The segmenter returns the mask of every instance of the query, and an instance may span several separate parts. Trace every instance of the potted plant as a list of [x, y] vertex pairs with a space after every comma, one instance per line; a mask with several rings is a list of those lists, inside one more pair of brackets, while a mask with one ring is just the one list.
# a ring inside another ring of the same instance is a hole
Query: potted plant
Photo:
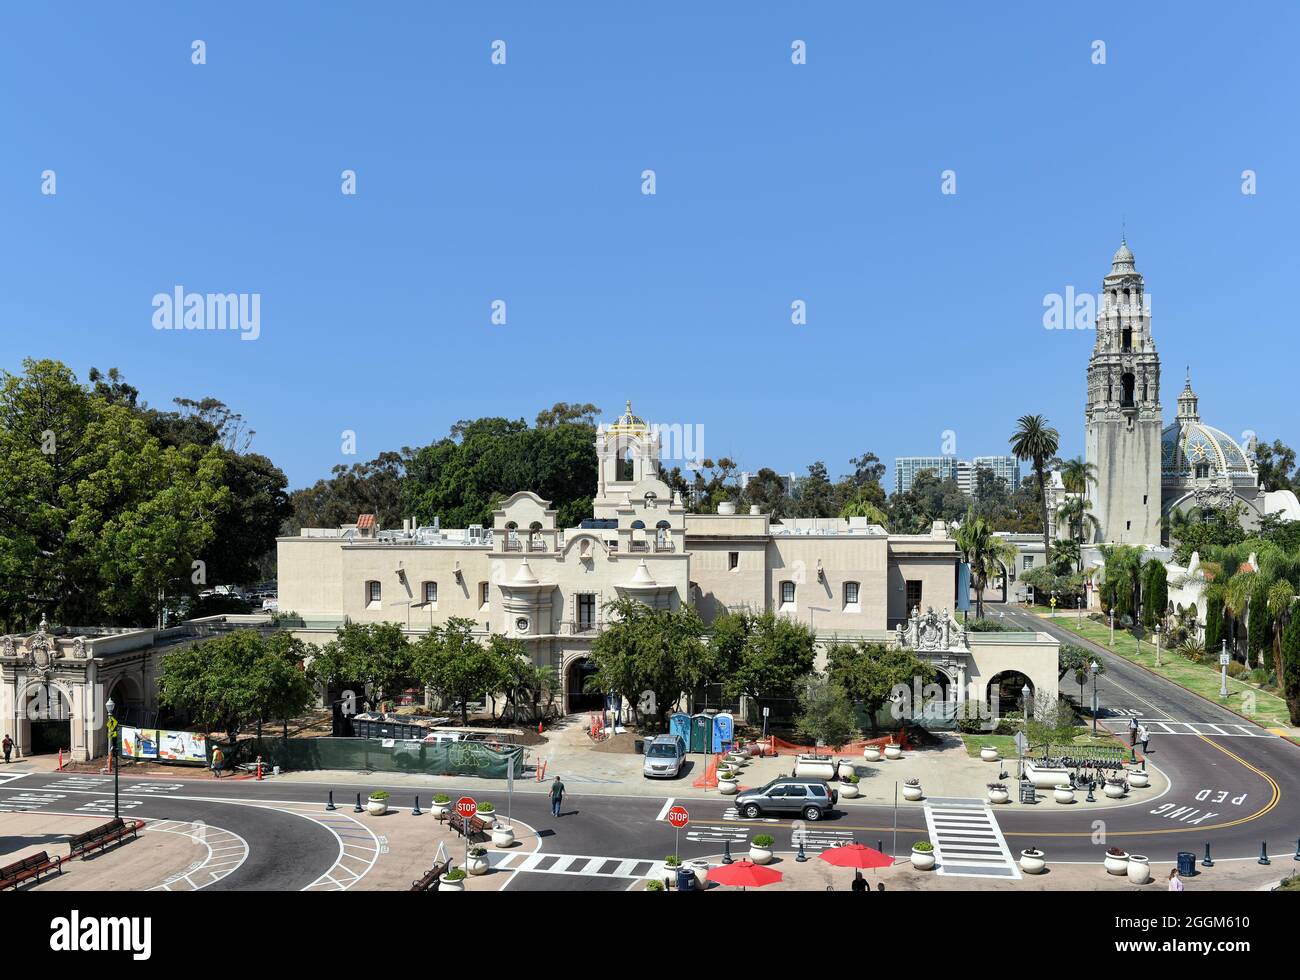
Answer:
[[438, 794], [433, 797], [433, 804], [432, 808], [436, 819], [442, 819], [446, 818], [450, 811], [451, 805], [450, 797], [446, 794]]
[[1033, 846], [1021, 851], [1019, 863], [1022, 872], [1028, 874], [1042, 874], [1046, 868], [1045, 852]]
[[927, 840], [914, 842], [911, 852], [911, 861], [914, 868], [923, 871], [933, 869], [936, 862], [933, 844]]
[[903, 786], [903, 793], [905, 800], [916, 802], [922, 800], [923, 793], [919, 778], [911, 778], [904, 781]]
[[1143, 855], [1129, 854], [1126, 872], [1127, 878], [1134, 884], [1145, 884], [1152, 880], [1148, 856]]
[[864, 749], [864, 759], [869, 762], [877, 762], [881, 760], [882, 754], [880, 747], [875, 745], [867, 745]]
[[457, 868], [450, 870], [439, 877], [439, 891], [465, 891], [465, 886], [466, 870]]
[[367, 802], [366, 810], [375, 817], [386, 813], [388, 808], [389, 792], [382, 790], [375, 790], [370, 793]]
[[665, 858], [664, 863], [667, 868], [675, 872], [675, 870], [681, 866], [682, 861], [679, 855], [670, 855]]
[[665, 890], [663, 881], [658, 879], [649, 879], [645, 885], [645, 891], [662, 892]]
[[689, 868], [694, 873], [695, 888], [698, 890], [707, 890], [708, 886], [708, 873], [710, 868], [709, 861], [700, 859], [689, 862]]
[[727, 773], [719, 772], [718, 776], [719, 790], [722, 795], [735, 795], [738, 791], [738, 784], [739, 778], [738, 774], [733, 771], [727, 771]]
[[1107, 850], [1104, 860], [1104, 865], [1107, 872], [1113, 875], [1126, 875], [1128, 870], [1129, 854], [1118, 847], [1112, 847]]
[[860, 777], [852, 773], [841, 777], [839, 792], [840, 797], [844, 799], [850, 799], [859, 797], [859, 785]]
[[1003, 804], [1009, 802], [1010, 794], [1006, 784], [999, 782], [987, 783], [987, 793], [990, 803], [997, 804]]
[[983, 762], [995, 762], [999, 761], [999, 751], [995, 746], [981, 746], [980, 753], [980, 757]]
[[749, 851], [749, 859], [756, 864], [769, 864], [773, 859], [773, 851], [774, 839], [771, 835], [762, 834], [754, 836], [751, 840]]
[[884, 755], [887, 760], [896, 760], [902, 758], [902, 750], [901, 746], [895, 743], [891, 742], [884, 747]]
[[1104, 793], [1107, 798], [1116, 799], [1122, 798], [1127, 793], [1127, 784], [1125, 780], [1116, 778], [1106, 778], [1104, 786]]
[[479, 846], [469, 848], [466, 869], [470, 874], [477, 876], [486, 874], [489, 869], [489, 864], [486, 848]]
[[1145, 788], [1149, 786], [1149, 775], [1147, 771], [1138, 769], [1140, 770], [1132, 770], [1127, 773], [1127, 779], [1130, 787], [1139, 788]]
[[489, 802], [480, 802], [477, 806], [477, 817], [484, 822], [486, 829], [491, 829], [496, 825], [495, 806]]
[[1071, 804], [1075, 802], [1075, 794], [1073, 786], [1067, 783], [1062, 783], [1055, 786], [1053, 792], [1054, 800], [1060, 804]]
[[512, 826], [496, 823], [491, 830], [491, 837], [493, 845], [498, 848], [508, 848], [514, 844], [515, 838]]

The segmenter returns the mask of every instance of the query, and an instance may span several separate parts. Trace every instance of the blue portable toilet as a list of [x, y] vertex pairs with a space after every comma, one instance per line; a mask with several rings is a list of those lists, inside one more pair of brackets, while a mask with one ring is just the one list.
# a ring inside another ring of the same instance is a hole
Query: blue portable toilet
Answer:
[[712, 737], [712, 748], [714, 752], [721, 752], [732, 747], [734, 740], [734, 720], [732, 715], [724, 712], [714, 715]]
[[671, 715], [669, 719], [669, 734], [681, 737], [684, 746], [689, 749], [690, 744], [691, 726], [690, 716], [683, 712], [678, 712]]

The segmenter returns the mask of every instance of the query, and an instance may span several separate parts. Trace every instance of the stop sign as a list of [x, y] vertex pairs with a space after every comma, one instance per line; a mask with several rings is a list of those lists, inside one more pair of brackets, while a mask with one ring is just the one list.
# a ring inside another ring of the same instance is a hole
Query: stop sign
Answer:
[[666, 816], [667, 821], [678, 830], [684, 827], [689, 823], [689, 818], [688, 811], [683, 807], [679, 805], [674, 805], [668, 812]]
[[477, 805], [475, 799], [468, 797], [462, 797], [457, 802], [455, 808], [458, 814], [467, 819], [474, 816], [477, 811]]

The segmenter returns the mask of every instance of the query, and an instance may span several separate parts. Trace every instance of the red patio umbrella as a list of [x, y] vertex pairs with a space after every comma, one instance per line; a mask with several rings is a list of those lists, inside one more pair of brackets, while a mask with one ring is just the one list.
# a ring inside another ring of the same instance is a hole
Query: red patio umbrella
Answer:
[[722, 865], [710, 869], [707, 875], [708, 879], [724, 885], [747, 887], [761, 887], [783, 879], [783, 873], [746, 860], [741, 860], [728, 865]]
[[893, 858], [877, 850], [858, 843], [828, 848], [820, 853], [820, 858], [830, 864], [840, 867], [849, 867], [858, 869], [888, 867], [894, 864]]

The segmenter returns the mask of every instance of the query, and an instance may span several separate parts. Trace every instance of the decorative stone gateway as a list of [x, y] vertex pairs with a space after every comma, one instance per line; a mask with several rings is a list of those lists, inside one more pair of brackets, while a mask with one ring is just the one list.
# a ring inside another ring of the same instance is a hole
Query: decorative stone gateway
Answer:
[[923, 616], [918, 607], [912, 611], [912, 615], [907, 624], [897, 624], [895, 637], [897, 645], [927, 652], [946, 652], [954, 649], [969, 650], [966, 630], [953, 620], [946, 609], [941, 614], [934, 611], [933, 607], [928, 607]]

